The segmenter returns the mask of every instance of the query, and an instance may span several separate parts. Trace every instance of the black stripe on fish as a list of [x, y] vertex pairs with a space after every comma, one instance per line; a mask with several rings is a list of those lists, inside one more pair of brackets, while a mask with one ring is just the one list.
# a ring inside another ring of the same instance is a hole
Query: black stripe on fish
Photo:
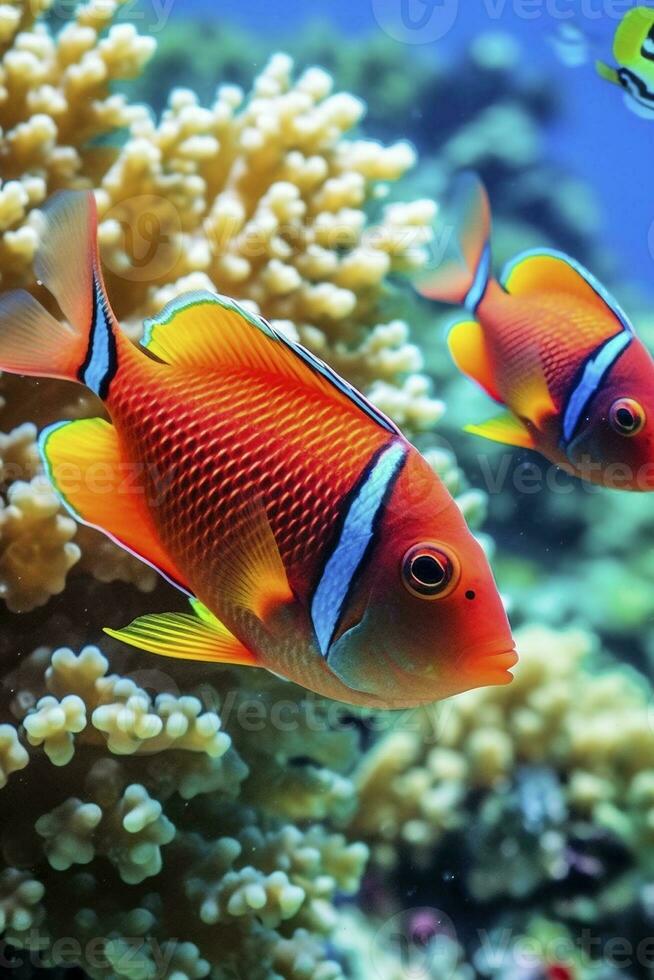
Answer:
[[648, 34], [641, 48], [641, 54], [645, 59], [654, 61], [654, 24]]
[[654, 108], [654, 93], [648, 88], [646, 83], [635, 73], [629, 69], [622, 67], [617, 72], [622, 87], [635, 99], [651, 108]]

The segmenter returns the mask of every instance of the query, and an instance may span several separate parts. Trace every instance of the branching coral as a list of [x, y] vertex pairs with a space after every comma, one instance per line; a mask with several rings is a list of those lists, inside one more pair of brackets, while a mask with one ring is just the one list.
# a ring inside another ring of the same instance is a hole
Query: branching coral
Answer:
[[[532, 625], [517, 633], [522, 664], [509, 688], [482, 689], [457, 698], [435, 718], [417, 715], [415, 723], [387, 734], [362, 761], [356, 779], [362, 800], [352, 828], [372, 845], [373, 859], [386, 868], [408, 852], [433, 875], [440, 866], [461, 877], [472, 900], [481, 903], [503, 899], [503, 924], [525, 928], [528, 916], [544, 909], [571, 924], [581, 921], [608, 932], [617, 913], [638, 917], [651, 873], [652, 773], [654, 766], [654, 730], [651, 717], [652, 690], [642, 677], [605, 661], [603, 666], [591, 634], [581, 630], [556, 631]], [[497, 926], [497, 917], [490, 916], [487, 923]]]
[[[221, 686], [200, 685], [203, 698], [231, 710], [235, 740], [222, 730], [220, 716], [193, 694], [179, 695], [170, 676], [170, 689], [151, 696], [130, 677], [108, 674], [108, 660], [93, 646], [76, 653], [68, 649], [37, 651], [6, 678], [3, 699], [12, 720], [0, 726], [0, 753], [5, 790], [0, 801], [0, 850], [6, 867], [0, 879], [0, 899], [5, 935], [16, 948], [38, 952], [44, 964], [81, 963], [91, 977], [227, 977], [249, 965], [249, 976], [340, 977], [336, 962], [325, 963], [320, 941], [336, 924], [331, 902], [335, 892], [351, 893], [357, 888], [368, 850], [318, 824], [302, 826], [316, 809], [312, 800], [328, 782], [316, 780], [326, 756], [349, 763], [355, 746], [351, 737], [319, 727], [312, 733], [299, 713], [293, 726], [275, 730], [275, 705], [302, 704], [294, 687], [261, 677], [248, 689], [227, 672], [217, 676]], [[292, 802], [298, 826], [287, 825], [286, 807], [264, 789], [301, 746], [303, 761], [295, 765], [299, 797]], [[255, 734], [239, 724], [254, 698], [262, 710]], [[336, 797], [320, 813], [327, 821], [344, 810]], [[67, 959], [62, 959], [57, 938], [69, 939]], [[31, 820], [9, 820], [10, 812], [29, 813]], [[352, 801], [352, 787], [345, 775], [338, 775]], [[228, 708], [236, 691], [239, 704]]]
[[95, 0], [79, 6], [55, 38], [38, 18], [52, 6], [52, 0], [15, 1], [4, 5], [0, 17], [2, 60], [0, 75], [0, 123], [3, 133], [1, 168], [3, 183], [0, 193], [0, 265], [3, 290], [19, 282], [28, 285], [32, 282], [31, 261], [38, 241], [39, 229], [38, 213], [34, 211], [57, 187], [88, 183], [98, 165], [88, 144], [91, 139], [129, 124], [145, 110], [129, 106], [123, 96], [111, 95], [108, 84], [115, 79], [136, 76], [154, 50], [154, 40], [138, 35], [132, 24], [109, 25], [125, 0]]
[[40, 474], [35, 442], [36, 430], [32, 424], [26, 423], [7, 434], [0, 433], [0, 596], [12, 611], [28, 611], [64, 589], [67, 571], [79, 560], [80, 550], [73, 540], [76, 530], [75, 522], [61, 512], [58, 500], [53, 490]]
[[[258, 77], [248, 100], [235, 86], [222, 86], [213, 105], [204, 109], [190, 90], [175, 90], [159, 124], [142, 117], [131, 126], [131, 137], [99, 184], [98, 200], [104, 219], [101, 230], [103, 253], [111, 273], [109, 286], [118, 309], [138, 336], [141, 317], [156, 310], [171, 296], [194, 285], [207, 285], [255, 305], [268, 317], [322, 355], [356, 383], [368, 387], [373, 379], [398, 383], [405, 375], [421, 371], [421, 354], [409, 341], [406, 323], [380, 324], [380, 298], [387, 273], [410, 270], [423, 262], [435, 206], [429, 201], [389, 205], [378, 224], [367, 221], [366, 207], [383, 189], [383, 184], [401, 176], [414, 162], [413, 149], [404, 142], [386, 148], [375, 142], [346, 136], [363, 116], [364, 103], [349, 94], [332, 94], [332, 79], [320, 69], [309, 69], [294, 81], [291, 59], [277, 54]], [[417, 425], [432, 423], [434, 410], [427, 391], [413, 391], [407, 401]]]

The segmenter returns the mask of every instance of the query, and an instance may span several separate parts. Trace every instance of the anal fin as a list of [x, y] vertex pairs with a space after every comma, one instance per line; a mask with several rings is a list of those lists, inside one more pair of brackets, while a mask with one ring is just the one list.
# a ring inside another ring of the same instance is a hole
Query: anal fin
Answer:
[[162, 546], [148, 508], [143, 485], [129, 477], [134, 468], [123, 458], [117, 433], [114, 427], [103, 419], [95, 418], [58, 423], [45, 429], [40, 435], [39, 450], [48, 476], [66, 507], [77, 520], [103, 532], [118, 544], [157, 570], [176, 587], [190, 595], [182, 574]]
[[506, 412], [498, 416], [481, 423], [466, 425], [465, 431], [481, 436], [492, 441], [523, 448], [533, 449], [535, 445], [533, 436], [524, 424], [514, 415], [510, 412]]
[[151, 614], [138, 618], [125, 628], [118, 630], [104, 628], [106, 634], [129, 645], [148, 652], [179, 659], [208, 662], [219, 662], [228, 664], [254, 666], [258, 665], [256, 658], [206, 607], [193, 603], [195, 614], [175, 613]]

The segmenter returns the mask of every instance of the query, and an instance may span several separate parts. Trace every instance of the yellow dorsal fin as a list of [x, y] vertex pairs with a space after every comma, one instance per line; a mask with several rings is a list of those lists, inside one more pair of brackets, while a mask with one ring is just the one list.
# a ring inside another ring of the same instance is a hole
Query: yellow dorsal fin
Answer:
[[207, 291], [197, 291], [185, 294], [173, 300], [155, 317], [145, 322], [142, 346], [164, 362], [192, 370], [242, 371], [247, 370], [287, 377], [295, 383], [310, 387], [325, 397], [344, 400], [351, 409], [358, 408], [385, 429], [397, 434], [398, 428], [362, 395], [319, 359], [300, 345], [289, 341], [262, 318], [244, 309], [233, 300]]
[[104, 632], [114, 638], [134, 647], [153, 653], [174, 658], [252, 666], [258, 665], [256, 657], [214, 616], [204, 607], [206, 616], [178, 613], [150, 614], [139, 618], [123, 629], [117, 630], [105, 628]]
[[507, 412], [479, 424], [465, 425], [465, 431], [481, 436], [492, 441], [524, 448], [534, 448], [534, 440], [526, 426], [511, 412]]
[[654, 23], [654, 9], [639, 6], [628, 10], [616, 30], [613, 46], [613, 53], [619, 65], [632, 66], [640, 61], [642, 57], [642, 47]]
[[493, 370], [487, 350], [483, 330], [481, 326], [476, 320], [456, 322], [450, 329], [447, 340], [451, 355], [456, 365], [460, 371], [475, 381], [493, 398], [497, 401], [503, 401], [496, 388]]
[[101, 531], [142, 560], [154, 567], [165, 577], [184, 592], [189, 592], [182, 575], [160, 543], [147, 503], [143, 485], [130, 477], [134, 470], [123, 457], [116, 430], [106, 420], [95, 418], [54, 424], [41, 433], [39, 448], [47, 474], [63, 502], [76, 519]]
[[294, 601], [294, 597], [274, 535], [262, 504], [251, 503], [246, 506], [233, 531], [222, 543], [221, 554], [222, 569], [216, 585], [216, 591], [227, 606], [250, 610], [264, 624], [281, 605]]
[[504, 270], [501, 281], [504, 288], [511, 294], [516, 296], [559, 292], [567, 294], [595, 307], [600, 312], [617, 320], [623, 328], [633, 332], [633, 328], [626, 315], [617, 302], [590, 272], [574, 260], [562, 253], [552, 250], [542, 250], [535, 252], [527, 252], [516, 257]]

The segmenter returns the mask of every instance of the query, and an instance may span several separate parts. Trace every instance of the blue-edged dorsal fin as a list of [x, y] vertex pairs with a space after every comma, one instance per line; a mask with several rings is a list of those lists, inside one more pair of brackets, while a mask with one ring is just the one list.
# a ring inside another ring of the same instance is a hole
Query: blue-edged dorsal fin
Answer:
[[540, 249], [522, 253], [515, 258], [505, 267], [501, 279], [501, 283], [505, 290], [513, 295], [525, 295], [541, 293], [564, 292], [576, 297], [617, 319], [623, 328], [631, 333], [635, 332], [633, 326], [619, 304], [591, 273], [575, 260], [556, 250]]
[[202, 290], [185, 294], [169, 302], [158, 315], [146, 321], [142, 346], [166, 363], [192, 370], [213, 368], [222, 371], [246, 369], [285, 376], [297, 383], [314, 388], [332, 397], [343, 396], [386, 430], [399, 433], [396, 425], [327, 365], [302, 346], [287, 339], [261, 317], [245, 309], [230, 298]]
[[48, 476], [64, 505], [77, 520], [102, 532], [118, 544], [157, 570], [173, 585], [190, 595], [182, 575], [160, 542], [147, 503], [145, 487], [132, 478], [135, 469], [123, 457], [115, 428], [103, 419], [93, 418], [53, 424], [42, 431], [39, 442], [39, 450]]

